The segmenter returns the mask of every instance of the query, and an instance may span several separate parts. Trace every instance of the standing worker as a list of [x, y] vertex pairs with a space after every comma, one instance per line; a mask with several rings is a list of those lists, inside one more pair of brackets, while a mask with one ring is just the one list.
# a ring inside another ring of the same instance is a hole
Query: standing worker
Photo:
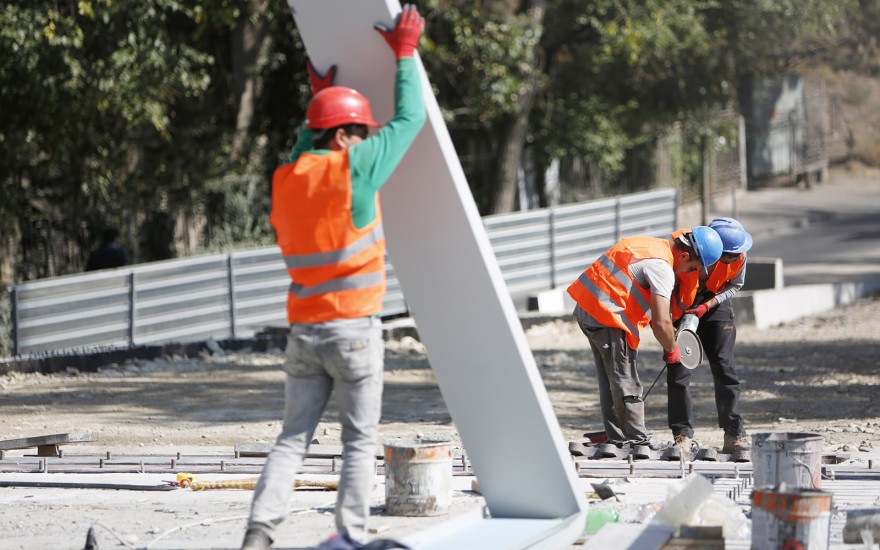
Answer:
[[342, 426], [343, 462], [335, 514], [337, 536], [356, 542], [364, 538], [374, 480], [376, 440], [381, 411], [384, 348], [379, 315], [385, 290], [385, 244], [378, 190], [389, 178], [420, 131], [426, 118], [421, 85], [414, 54], [425, 22], [413, 6], [405, 6], [394, 29], [377, 28], [396, 55], [395, 116], [374, 136], [367, 138], [369, 127], [376, 127], [368, 100], [354, 89], [332, 86], [336, 66], [321, 77], [308, 62], [313, 95], [289, 163], [274, 173], [271, 221], [292, 282], [287, 299], [287, 314], [291, 328], [286, 351], [285, 406], [282, 431], [268, 456], [254, 496], [242, 550], [269, 549], [276, 527], [283, 521], [297, 472], [334, 387]]
[[[681, 307], [690, 308], [683, 312], [696, 315], [699, 319], [697, 332], [709, 362], [714, 382], [716, 406], [719, 426], [724, 432], [723, 454], [737, 454], [737, 460], [746, 460], [751, 447], [738, 406], [740, 391], [740, 383], [735, 366], [734, 349], [736, 330], [731, 299], [742, 287], [745, 281], [747, 252], [752, 246], [752, 237], [737, 220], [730, 218], [716, 218], [709, 224], [720, 236], [724, 250], [718, 262], [707, 272], [679, 274], [677, 297], [673, 304], [673, 317], [677, 319], [682, 314]], [[667, 373], [668, 401], [668, 418], [676, 446], [690, 451], [694, 435], [692, 403], [689, 387], [692, 371], [679, 364], [670, 364]]]
[[624, 238], [602, 255], [567, 289], [576, 304], [574, 314], [581, 329], [588, 339], [594, 356], [599, 386], [599, 393], [604, 425], [608, 441], [620, 447], [643, 445], [654, 446], [645, 425], [642, 389], [637, 370], [637, 351], [641, 330], [650, 322], [653, 333], [663, 348], [665, 361], [670, 364], [681, 362], [681, 352], [676, 342], [670, 311], [670, 302], [677, 273], [688, 273], [707, 268], [718, 260], [722, 252], [721, 239], [713, 229], [701, 225], [675, 239], [644, 237]]

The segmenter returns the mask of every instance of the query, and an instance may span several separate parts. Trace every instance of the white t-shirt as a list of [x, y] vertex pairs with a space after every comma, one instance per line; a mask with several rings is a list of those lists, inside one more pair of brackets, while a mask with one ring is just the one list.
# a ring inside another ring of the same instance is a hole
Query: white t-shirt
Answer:
[[673, 270], [669, 263], [662, 259], [651, 258], [632, 261], [627, 270], [632, 278], [643, 288], [649, 288], [652, 293], [667, 298], [671, 298], [675, 283], [675, 275]]

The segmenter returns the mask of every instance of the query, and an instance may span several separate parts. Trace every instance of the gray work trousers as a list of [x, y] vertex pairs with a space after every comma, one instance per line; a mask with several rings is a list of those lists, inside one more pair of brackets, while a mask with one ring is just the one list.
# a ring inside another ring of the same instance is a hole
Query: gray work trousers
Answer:
[[342, 428], [343, 460], [335, 513], [336, 527], [356, 540], [364, 539], [375, 475], [375, 458], [377, 431], [381, 413], [384, 347], [380, 320], [374, 316], [312, 324], [296, 324], [292, 326], [286, 350], [287, 359], [283, 367], [287, 374], [285, 386], [285, 406], [282, 430], [267, 459], [253, 498], [248, 527], [263, 530], [273, 539], [275, 527], [285, 519], [297, 472], [301, 467], [310, 442], [334, 388]]
[[644, 402], [642, 398], [642, 389], [637, 370], [637, 352], [628, 346], [625, 332], [619, 328], [605, 327], [591, 327], [578, 320], [579, 326], [588, 339], [594, 356], [599, 388], [600, 403], [606, 435], [610, 442], [620, 445], [627, 443], [634, 444], [646, 444], [650, 439], [645, 425]]

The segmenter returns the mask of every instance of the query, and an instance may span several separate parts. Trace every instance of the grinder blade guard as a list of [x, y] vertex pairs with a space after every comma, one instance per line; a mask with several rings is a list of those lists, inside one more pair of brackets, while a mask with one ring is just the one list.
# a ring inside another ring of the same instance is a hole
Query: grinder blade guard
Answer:
[[692, 314], [686, 314], [682, 316], [676, 335], [676, 340], [681, 351], [681, 364], [686, 368], [692, 370], [701, 364], [704, 354], [700, 340], [696, 333], [699, 320], [697, 316]]

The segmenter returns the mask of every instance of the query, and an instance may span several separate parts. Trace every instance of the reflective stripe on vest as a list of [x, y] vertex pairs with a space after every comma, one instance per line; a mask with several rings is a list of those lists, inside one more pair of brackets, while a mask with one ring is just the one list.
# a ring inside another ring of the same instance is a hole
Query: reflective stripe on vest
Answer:
[[375, 198], [376, 218], [362, 229], [355, 226], [351, 209], [353, 199], [348, 151], [337, 151], [322, 155], [305, 152], [294, 164], [282, 166], [273, 175], [272, 211], [270, 218], [291, 282], [287, 296], [288, 323], [318, 323], [337, 319], [363, 317], [378, 314], [382, 308], [382, 300], [385, 290], [385, 243], [378, 193]]
[[[637, 326], [633, 325], [625, 315], [625, 309], [617, 304], [605, 293], [601, 291], [585, 273], [582, 273], [577, 280], [600, 302], [600, 304], [616, 315], [620, 317], [620, 321], [624, 323], [630, 332], [638, 336], [640, 332]], [[595, 320], [594, 316], [589, 316]], [[589, 311], [585, 311], [589, 315]]]
[[633, 349], [637, 348], [640, 337], [640, 330], [649, 323], [652, 314], [650, 306], [650, 290], [640, 287], [629, 274], [629, 266], [634, 260], [659, 259], [666, 261], [672, 267], [673, 259], [671, 247], [667, 240], [649, 237], [636, 237], [622, 240], [604, 254], [598, 257], [568, 288], [568, 292], [585, 313], [599, 325], [620, 328], [626, 333], [627, 343]]
[[325, 282], [311, 287], [306, 287], [302, 285], [292, 282], [289, 288], [289, 292], [298, 298], [302, 299], [317, 295], [346, 290], [362, 289], [381, 284], [383, 279], [383, 272], [374, 272], [361, 275], [357, 275], [334, 279]]
[[285, 255], [284, 259], [287, 269], [292, 269], [325, 266], [340, 263], [366, 250], [375, 245], [384, 239], [383, 225], [379, 224], [371, 231], [346, 247], [332, 251], [308, 254], [292, 255]]

